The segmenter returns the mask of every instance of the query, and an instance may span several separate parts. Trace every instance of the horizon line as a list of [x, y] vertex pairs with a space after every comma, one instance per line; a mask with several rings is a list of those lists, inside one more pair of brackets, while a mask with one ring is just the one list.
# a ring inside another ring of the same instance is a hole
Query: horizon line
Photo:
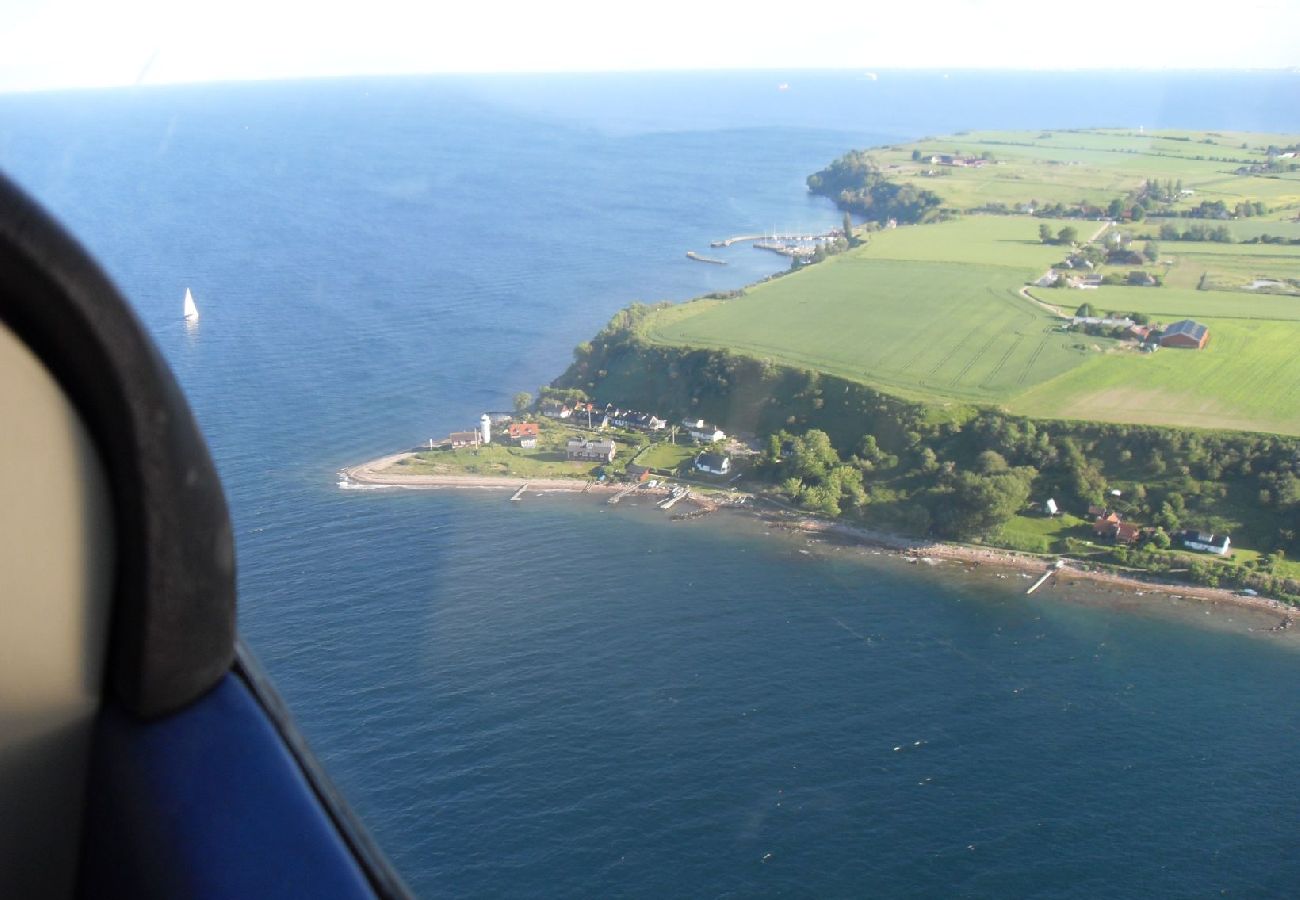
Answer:
[[768, 74], [777, 75], [853, 73], [869, 82], [884, 74], [914, 75], [921, 74], [1059, 74], [1079, 73], [1200, 74], [1300, 74], [1300, 66], [1220, 67], [1208, 66], [1087, 66], [1034, 67], [992, 66], [926, 66], [816, 66], [584, 69], [561, 70], [539, 69], [499, 70], [433, 70], [398, 72], [364, 72], [280, 75], [240, 77], [232, 76], [95, 84], [0, 86], [0, 95], [14, 95], [229, 85], [244, 85], [373, 79], [436, 78], [498, 78], [521, 77], [535, 78], [676, 75]]

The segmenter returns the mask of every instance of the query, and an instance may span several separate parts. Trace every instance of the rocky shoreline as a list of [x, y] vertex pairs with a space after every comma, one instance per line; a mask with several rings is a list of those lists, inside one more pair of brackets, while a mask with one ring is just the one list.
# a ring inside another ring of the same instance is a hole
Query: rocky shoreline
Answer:
[[[826, 519], [772, 504], [755, 503], [753, 494], [741, 494], [750, 501], [733, 505], [733, 511], [762, 520], [768, 526], [791, 532], [806, 534], [843, 545], [881, 548], [908, 558], [919, 560], [946, 560], [969, 566], [988, 566], [1041, 575], [1056, 563], [1056, 557], [1046, 558], [1001, 549], [915, 539]], [[460, 475], [401, 475], [383, 471], [413, 452], [393, 454], [341, 470], [339, 486], [396, 487], [412, 489], [476, 489], [517, 491], [527, 484], [529, 491], [616, 494], [628, 487], [622, 484], [605, 484], [568, 479], [526, 479], [515, 477]], [[1227, 590], [1119, 574], [1092, 568], [1086, 564], [1067, 560], [1059, 570], [1059, 577], [1074, 578], [1141, 595], [1149, 593], [1242, 608], [1279, 616], [1279, 622], [1268, 631], [1284, 631], [1296, 626], [1300, 609], [1263, 596], [1246, 596]], [[667, 496], [669, 487], [639, 488], [642, 493]]]

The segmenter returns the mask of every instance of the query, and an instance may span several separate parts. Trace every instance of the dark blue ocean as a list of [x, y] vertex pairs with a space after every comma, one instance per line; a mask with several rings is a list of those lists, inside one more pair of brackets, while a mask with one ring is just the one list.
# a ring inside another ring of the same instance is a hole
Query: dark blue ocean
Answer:
[[[728, 268], [691, 263], [683, 254], [731, 233], [836, 224], [835, 210], [805, 195], [803, 177], [850, 147], [979, 127], [1165, 126], [1300, 132], [1300, 76], [904, 73], [668, 75], [418, 78], [159, 88], [0, 97], [0, 166], [50, 207], [93, 250], [132, 301], [187, 391], [229, 491], [238, 545], [242, 631], [275, 678], [319, 755], [412, 887], [423, 896], [609, 896], [1010, 897], [1293, 896], [1300, 881], [1300, 641], [1250, 631], [1272, 621], [1226, 610], [1067, 586], [1024, 597], [1024, 581], [804, 543], [737, 516], [673, 523], [653, 507], [466, 491], [340, 491], [338, 468], [445, 433], [549, 380], [616, 309], [634, 300], [681, 299], [754, 281], [784, 262], [744, 246], [727, 250]], [[180, 320], [187, 285], [203, 312], [192, 333]]]

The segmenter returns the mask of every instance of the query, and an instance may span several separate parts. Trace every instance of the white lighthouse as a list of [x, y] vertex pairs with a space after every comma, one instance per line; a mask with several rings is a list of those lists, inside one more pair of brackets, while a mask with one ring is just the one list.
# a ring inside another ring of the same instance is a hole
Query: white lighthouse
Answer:
[[488, 414], [484, 413], [480, 419], [480, 424], [481, 440], [484, 445], [490, 443], [491, 435], [490, 431], [491, 427], [491, 420]]

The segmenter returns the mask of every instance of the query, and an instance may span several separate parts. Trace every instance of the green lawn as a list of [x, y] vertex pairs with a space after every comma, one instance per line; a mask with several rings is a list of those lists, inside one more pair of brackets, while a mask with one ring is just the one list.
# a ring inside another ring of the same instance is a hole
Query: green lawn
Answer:
[[684, 462], [693, 458], [699, 452], [699, 448], [693, 446], [688, 438], [680, 438], [676, 445], [665, 441], [652, 444], [644, 448], [632, 461], [638, 465], [660, 470], [675, 471]]
[[667, 344], [725, 348], [863, 381], [908, 397], [1004, 402], [1027, 388], [1078, 367], [1105, 342], [1060, 333], [1048, 314], [1016, 293], [1030, 269], [945, 262], [921, 262], [873, 258], [876, 247], [834, 258], [794, 276], [759, 285], [736, 301], [688, 303], [653, 318], [646, 331], [649, 339]]
[[1014, 516], [1003, 525], [998, 536], [998, 544], [1030, 552], [1047, 553], [1063, 551], [1065, 537], [1081, 538], [1091, 536], [1090, 528], [1085, 520], [1069, 514], [1062, 514], [1052, 517], [1037, 513], [1023, 513]]
[[[481, 447], [446, 450], [422, 451], [395, 464], [390, 470], [395, 474], [457, 474], [530, 478], [589, 478], [599, 464], [566, 460], [563, 450], [528, 450], [496, 444]], [[620, 456], [628, 455], [626, 449], [620, 444]], [[619, 464], [620, 457], [616, 457], [615, 465]]]

